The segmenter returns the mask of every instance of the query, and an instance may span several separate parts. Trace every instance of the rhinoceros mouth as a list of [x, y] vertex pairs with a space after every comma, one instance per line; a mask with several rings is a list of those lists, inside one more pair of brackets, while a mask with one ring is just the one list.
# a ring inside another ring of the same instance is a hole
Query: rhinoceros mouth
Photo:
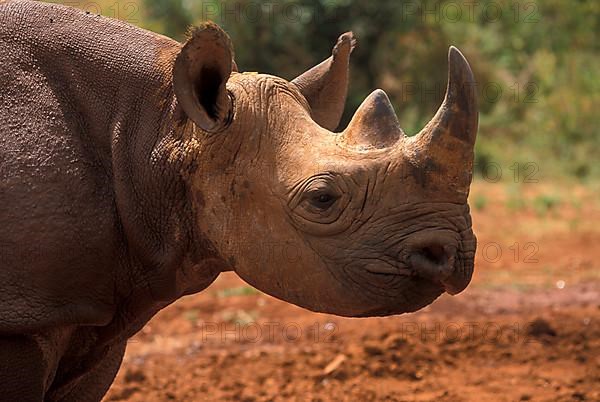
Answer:
[[414, 276], [414, 272], [410, 268], [402, 266], [398, 266], [392, 265], [388, 263], [381, 263], [379, 264], [370, 264], [365, 267], [366, 271], [374, 274], [381, 275], [391, 275], [410, 276]]
[[[430, 304], [445, 292], [442, 285], [434, 283], [429, 280], [417, 277], [407, 277], [403, 288], [397, 288], [393, 295], [388, 295], [383, 299], [379, 299], [371, 308], [355, 316], [359, 317], [384, 316], [414, 312]], [[387, 274], [377, 274], [377, 275], [390, 277], [393, 275]], [[398, 277], [398, 275], [393, 276]]]
[[470, 282], [472, 271], [467, 266], [463, 267], [467, 261], [460, 253], [452, 258], [451, 262], [452, 266], [451, 272], [445, 277], [438, 279], [427, 277], [419, 274], [419, 270], [414, 267], [410, 263], [403, 263], [399, 261], [395, 264], [385, 261], [379, 261], [376, 263], [370, 263], [363, 267], [366, 272], [373, 275], [379, 280], [391, 284], [403, 278], [417, 282], [413, 284], [417, 286], [427, 283], [427, 287], [432, 286], [438, 288], [441, 293], [446, 292], [452, 295], [456, 295], [464, 290]]

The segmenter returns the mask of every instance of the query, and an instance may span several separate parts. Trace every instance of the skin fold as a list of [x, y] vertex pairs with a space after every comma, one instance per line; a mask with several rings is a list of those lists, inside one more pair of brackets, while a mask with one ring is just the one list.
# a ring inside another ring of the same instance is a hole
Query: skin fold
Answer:
[[232, 270], [261, 291], [312, 310], [347, 316], [380, 316], [414, 311], [429, 304], [444, 292], [454, 294], [463, 290], [471, 279], [476, 242], [467, 205], [478, 116], [473, 74], [461, 53], [453, 47], [449, 52], [449, 82], [446, 98], [431, 122], [415, 137], [404, 136], [386, 93], [378, 89], [367, 97], [346, 129], [335, 133], [343, 111], [349, 78], [349, 58], [357, 42], [351, 32], [341, 35], [328, 59], [291, 81], [264, 74], [237, 72], [230, 37], [216, 25], [208, 22], [192, 30], [184, 44], [124, 23], [61, 6], [22, 0], [0, 0], [0, 286], [0, 389], [3, 399], [25, 401], [98, 401], [105, 394], [118, 370], [128, 340], [157, 312], [180, 297], [206, 289], [222, 271]]

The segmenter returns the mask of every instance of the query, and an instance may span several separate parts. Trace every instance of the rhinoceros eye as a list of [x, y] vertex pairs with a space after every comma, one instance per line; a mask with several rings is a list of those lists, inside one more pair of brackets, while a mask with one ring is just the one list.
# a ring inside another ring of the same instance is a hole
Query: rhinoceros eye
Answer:
[[345, 222], [351, 222], [351, 219], [342, 219], [345, 213], [349, 214], [353, 212], [347, 208], [352, 199], [351, 192], [342, 176], [336, 173], [326, 172], [313, 176], [298, 184], [290, 198], [289, 205], [292, 218], [301, 230], [313, 233], [330, 233], [345, 227]]
[[338, 197], [331, 193], [321, 190], [317, 190], [310, 195], [309, 200], [312, 206], [321, 210], [325, 210], [329, 208], [334, 204]]
[[340, 197], [339, 191], [337, 191], [337, 187], [331, 179], [317, 179], [310, 183], [305, 189], [302, 197], [303, 199], [301, 203], [303, 207], [308, 213], [322, 216], [324, 213], [329, 211]]

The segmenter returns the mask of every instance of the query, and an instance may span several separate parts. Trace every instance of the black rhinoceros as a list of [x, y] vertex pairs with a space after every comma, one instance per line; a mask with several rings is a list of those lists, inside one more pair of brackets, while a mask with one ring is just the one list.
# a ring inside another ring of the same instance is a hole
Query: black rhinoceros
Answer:
[[204, 290], [223, 271], [232, 270], [261, 291], [312, 310], [348, 316], [388, 315], [418, 310], [446, 291], [453, 294], [465, 288], [471, 278], [476, 245], [467, 203], [478, 117], [472, 72], [459, 50], [449, 50], [449, 81], [445, 100], [429, 124], [415, 137], [404, 136], [385, 92], [377, 90], [366, 99], [344, 132], [334, 133], [343, 110], [347, 90], [349, 57], [355, 42], [351, 32], [341, 35], [330, 58], [291, 81], [264, 74], [237, 72], [229, 37], [216, 25], [208, 22], [192, 30], [185, 44], [118, 21], [61, 6], [22, 0], [3, 0], [0, 9], [0, 399], [12, 401], [97, 401], [106, 393], [119, 367], [127, 342], [157, 311], [184, 295]]

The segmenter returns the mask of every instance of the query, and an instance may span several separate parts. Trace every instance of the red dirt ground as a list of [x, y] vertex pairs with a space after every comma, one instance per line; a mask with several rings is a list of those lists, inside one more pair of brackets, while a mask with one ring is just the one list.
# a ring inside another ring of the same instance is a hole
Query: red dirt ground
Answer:
[[562, 189], [560, 199], [541, 185], [520, 186], [515, 192], [508, 187], [478, 183], [472, 191], [471, 204], [479, 196], [479, 210], [473, 210], [474, 227], [479, 239], [475, 276], [469, 288], [458, 296], [445, 296], [417, 313], [378, 319], [348, 319], [310, 312], [255, 291], [232, 274], [224, 274], [206, 291], [179, 301], [160, 313], [130, 342], [122, 368], [105, 401], [289, 401], [600, 401], [600, 202], [596, 192], [583, 188]]

